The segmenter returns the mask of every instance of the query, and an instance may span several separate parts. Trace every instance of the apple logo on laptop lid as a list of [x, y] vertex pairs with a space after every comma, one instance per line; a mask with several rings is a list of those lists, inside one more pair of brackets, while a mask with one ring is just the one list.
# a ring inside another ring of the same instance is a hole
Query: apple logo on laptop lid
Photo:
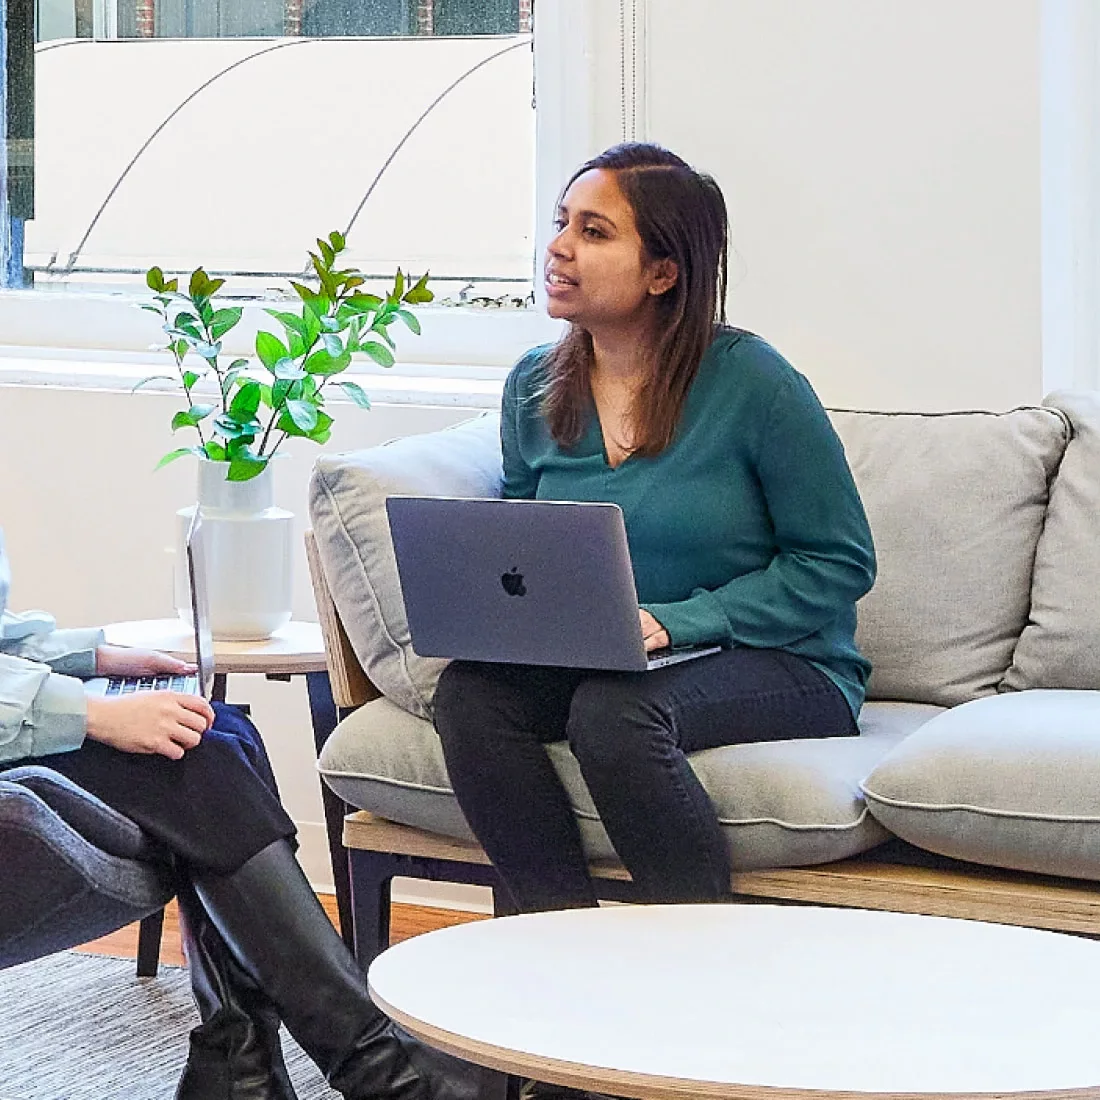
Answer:
[[518, 571], [517, 567], [513, 566], [511, 570], [503, 574], [500, 579], [505, 592], [510, 596], [523, 596], [527, 594], [527, 589], [524, 583], [524, 575]]

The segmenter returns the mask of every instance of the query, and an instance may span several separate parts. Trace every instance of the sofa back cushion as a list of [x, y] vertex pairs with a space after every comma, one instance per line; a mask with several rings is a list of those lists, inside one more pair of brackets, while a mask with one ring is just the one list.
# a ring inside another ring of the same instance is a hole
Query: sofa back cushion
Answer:
[[1071, 420], [1074, 433], [1053, 485], [1045, 523], [1036, 552], [1029, 621], [1020, 638], [1004, 686], [1017, 690], [1031, 688], [1100, 689], [1100, 391], [1059, 391], [1048, 396], [1043, 404], [1062, 410]]
[[372, 683], [387, 697], [409, 713], [428, 718], [436, 682], [446, 661], [418, 656], [412, 649], [385, 508], [387, 495], [440, 495], [464, 497], [499, 497], [501, 476], [498, 417], [489, 415], [425, 436], [408, 436], [385, 445], [356, 452], [321, 457], [315, 465], [309, 488], [309, 511], [324, 574], [351, 645]]
[[857, 642], [874, 667], [867, 697], [953, 705], [997, 691], [1028, 617], [1033, 562], [1047, 504], [1049, 486], [1071, 434], [1065, 415], [1051, 408], [1023, 408], [1004, 413], [891, 414], [835, 411], [829, 414], [842, 440], [871, 524], [878, 561], [878, 575], [872, 591], [860, 602]]

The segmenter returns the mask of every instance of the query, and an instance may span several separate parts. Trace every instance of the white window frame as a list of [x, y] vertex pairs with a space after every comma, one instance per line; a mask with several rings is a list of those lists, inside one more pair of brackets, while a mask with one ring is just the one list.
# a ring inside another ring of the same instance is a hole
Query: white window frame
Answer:
[[[539, 0], [534, 38], [536, 115], [536, 257], [544, 253], [559, 187], [576, 165], [626, 134], [624, 128], [623, 60], [605, 47], [618, 39], [640, 0]], [[131, 293], [29, 290], [0, 293], [0, 383], [59, 385], [93, 388], [123, 388], [165, 366], [165, 358], [153, 348], [161, 337], [155, 316], [137, 309], [139, 296]], [[540, 259], [535, 264], [536, 308], [528, 310], [430, 307], [421, 310], [424, 335], [399, 343], [399, 365], [387, 372], [356, 364], [355, 370], [372, 376], [371, 387], [383, 383], [395, 400], [450, 404], [476, 393], [482, 404], [494, 403], [506, 371], [525, 349], [555, 339], [562, 327], [544, 314]], [[226, 351], [251, 355], [254, 335], [268, 303], [248, 303], [243, 323], [231, 335]]]

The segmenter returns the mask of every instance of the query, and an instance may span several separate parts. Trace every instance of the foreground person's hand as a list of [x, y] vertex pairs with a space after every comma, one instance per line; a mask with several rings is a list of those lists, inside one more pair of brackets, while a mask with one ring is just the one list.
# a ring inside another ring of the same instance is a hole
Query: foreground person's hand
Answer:
[[193, 663], [184, 661], [159, 651], [101, 644], [96, 651], [96, 674], [102, 676], [184, 675], [194, 673], [198, 667]]
[[181, 759], [186, 751], [198, 745], [207, 729], [214, 723], [214, 712], [209, 703], [200, 697], [164, 691], [138, 693], [119, 698], [88, 698], [86, 736], [124, 752], [144, 754], [159, 754], [174, 760]]

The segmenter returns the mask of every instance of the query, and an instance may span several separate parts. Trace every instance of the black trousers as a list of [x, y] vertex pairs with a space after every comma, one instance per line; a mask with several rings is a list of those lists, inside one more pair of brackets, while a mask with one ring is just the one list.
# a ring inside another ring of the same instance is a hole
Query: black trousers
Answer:
[[275, 780], [260, 734], [246, 716], [230, 705], [215, 703], [216, 721], [199, 744], [176, 762], [164, 756], [126, 753], [90, 740], [72, 752], [19, 760], [17, 764], [39, 764], [61, 773], [140, 826], [171, 855], [195, 872], [230, 873], [276, 840], [294, 838], [295, 826], [280, 803]]
[[596, 905], [571, 805], [542, 744], [567, 739], [615, 849], [646, 901], [713, 901], [729, 893], [730, 860], [714, 807], [686, 760], [686, 753], [735, 743], [854, 735], [859, 732], [844, 696], [828, 677], [802, 658], [780, 651], [741, 648], [643, 673], [602, 673], [554, 668], [453, 661], [442, 673], [435, 696], [435, 720], [452, 786], [469, 824], [523, 911]]

